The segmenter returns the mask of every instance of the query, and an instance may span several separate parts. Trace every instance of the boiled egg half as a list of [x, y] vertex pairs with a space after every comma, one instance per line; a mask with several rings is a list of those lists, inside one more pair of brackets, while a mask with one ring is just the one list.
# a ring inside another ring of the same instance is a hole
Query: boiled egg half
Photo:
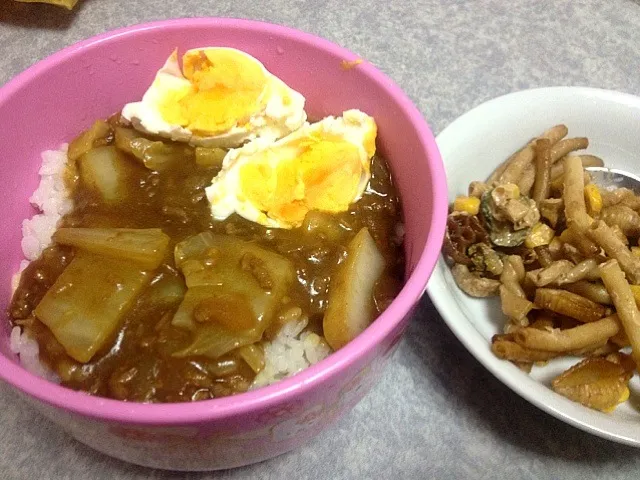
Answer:
[[121, 115], [137, 129], [177, 141], [189, 142], [193, 145], [233, 148], [258, 138], [274, 141], [296, 130], [305, 123], [304, 97], [268, 71], [258, 60], [246, 53], [232, 48], [218, 47], [191, 49], [182, 56], [182, 70], [180, 66], [177, 49], [171, 54], [140, 101], [125, 105]]
[[307, 212], [315, 210], [333, 213], [345, 211], [362, 196], [370, 178], [370, 161], [375, 152], [376, 124], [372, 117], [358, 110], [348, 110], [339, 117], [327, 117], [316, 123], [306, 125], [272, 144], [257, 140], [237, 149], [230, 150], [224, 158], [222, 169], [206, 190], [213, 218], [223, 220], [234, 212], [249, 220], [268, 227], [281, 228], [294, 228], [301, 225]]

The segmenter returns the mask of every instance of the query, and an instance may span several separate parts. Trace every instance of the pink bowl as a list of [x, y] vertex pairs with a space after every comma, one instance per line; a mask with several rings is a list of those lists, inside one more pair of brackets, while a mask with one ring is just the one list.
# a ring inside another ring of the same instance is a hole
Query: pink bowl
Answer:
[[311, 118], [340, 113], [347, 108], [358, 108], [374, 116], [379, 124], [379, 148], [388, 159], [403, 201], [406, 234], [407, 284], [388, 309], [359, 337], [329, 358], [280, 383], [237, 396], [189, 404], [136, 404], [94, 397], [55, 385], [24, 370], [9, 349], [9, 323], [3, 320], [0, 335], [0, 377], [17, 389], [23, 398], [82, 442], [106, 454], [141, 465], [178, 470], [212, 470], [245, 465], [279, 455], [307, 441], [353, 407], [374, 384], [407, 325], [411, 311], [423, 293], [439, 253], [444, 230], [447, 207], [446, 181], [441, 159], [429, 126], [403, 92], [388, 78], [367, 62], [346, 69], [342, 62], [355, 60], [358, 56], [323, 39], [285, 27], [245, 20], [205, 18], [172, 20], [129, 27], [93, 37], [65, 49], [29, 68], [0, 89], [0, 149], [4, 188], [0, 189], [4, 218], [2, 229], [4, 250], [0, 260], [0, 278], [5, 279], [1, 308], [5, 310], [10, 296], [9, 281], [20, 262], [21, 221], [34, 213], [26, 200], [36, 187], [41, 150], [58, 148], [95, 120], [117, 111], [126, 102], [138, 100], [173, 47], [184, 49], [218, 44], [242, 49], [260, 59], [267, 68], [305, 96]]

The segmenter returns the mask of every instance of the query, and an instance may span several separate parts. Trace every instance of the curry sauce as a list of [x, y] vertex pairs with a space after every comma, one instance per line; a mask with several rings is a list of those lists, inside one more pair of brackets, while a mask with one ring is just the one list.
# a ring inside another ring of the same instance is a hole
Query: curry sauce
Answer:
[[[115, 148], [126, 173], [119, 181], [117, 201], [106, 201], [83, 176], [81, 161], [70, 161], [67, 174], [74, 207], [58, 227], [160, 229], [169, 237], [169, 248], [159, 267], [150, 273], [151, 278], [122, 319], [114, 333], [87, 363], [82, 363], [69, 356], [48, 327], [37, 318], [35, 310], [47, 292], [78, 253], [76, 248], [54, 243], [24, 271], [8, 311], [11, 321], [37, 340], [40, 347], [40, 360], [58, 375], [63, 386], [97, 395], [121, 400], [145, 402], [177, 402], [207, 399], [247, 391], [257, 373], [235, 349], [217, 358], [199, 354], [175, 355], [193, 343], [193, 332], [171, 324], [184, 296], [185, 278], [173, 255], [176, 245], [204, 232], [254, 245], [287, 259], [295, 270], [295, 279], [278, 303], [274, 319], [261, 338], [267, 341], [275, 335], [285, 319], [302, 315], [309, 316], [309, 329], [321, 335], [323, 315], [327, 307], [330, 281], [338, 266], [344, 261], [348, 244], [363, 226], [368, 229], [386, 263], [382, 276], [378, 279], [371, 301], [376, 312], [383, 311], [401, 288], [404, 272], [404, 257], [398, 227], [401, 217], [401, 205], [385, 160], [377, 154], [371, 161], [371, 179], [365, 194], [344, 213], [330, 214], [313, 211], [308, 214], [302, 226], [291, 230], [264, 227], [234, 214], [224, 221], [213, 220], [204, 190], [221, 168], [220, 161], [199, 161], [210, 152], [165, 140], [161, 141], [126, 128], [114, 116], [98, 141], [93, 140], [92, 147]], [[145, 158], [158, 161], [161, 168], [151, 169], [127, 148], [122, 147], [122, 138], [146, 140], [155, 145]], [[248, 255], [241, 266], [255, 277], [261, 273]], [[243, 314], [235, 302], [226, 315], [239, 318]], [[195, 322], [208, 320], [207, 312], [194, 312]], [[212, 310], [218, 316], [222, 307], [218, 306]]]

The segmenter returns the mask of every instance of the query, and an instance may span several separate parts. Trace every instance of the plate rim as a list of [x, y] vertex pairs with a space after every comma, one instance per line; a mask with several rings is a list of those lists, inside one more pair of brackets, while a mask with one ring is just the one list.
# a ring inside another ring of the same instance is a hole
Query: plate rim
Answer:
[[[477, 329], [450, 292], [442, 269], [450, 270], [441, 253], [435, 268], [426, 288], [427, 293], [443, 321], [468, 351], [481, 364], [495, 377], [515, 393], [539, 409], [568, 424], [587, 432], [608, 440], [640, 448], [640, 429], [636, 436], [628, 432], [620, 432], [616, 425], [619, 421], [602, 413], [580, 405], [557, 394], [547, 386], [528, 375], [509, 362], [499, 359], [493, 355], [486, 340]], [[640, 110], [640, 97], [629, 93], [590, 87], [553, 86], [528, 89], [513, 92], [490, 99], [479, 104], [462, 114], [445, 127], [435, 138], [441, 153], [446, 172], [448, 168], [447, 156], [442, 145], [456, 140], [455, 132], [462, 126], [489, 109], [543, 95], [567, 96], [589, 98], [621, 104]], [[588, 416], [603, 415], [594, 423], [588, 419], [582, 419], [575, 413], [581, 413]]]

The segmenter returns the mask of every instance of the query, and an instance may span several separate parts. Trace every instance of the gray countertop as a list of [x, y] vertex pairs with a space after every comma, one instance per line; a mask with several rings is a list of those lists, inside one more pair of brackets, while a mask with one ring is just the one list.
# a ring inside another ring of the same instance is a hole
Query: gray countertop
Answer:
[[[454, 119], [480, 102], [516, 90], [549, 85], [587, 85], [640, 94], [640, 3], [627, 0], [445, 0], [346, 2], [342, 0], [305, 1], [195, 0], [168, 1], [82, 0], [74, 13], [39, 5], [14, 5], [11, 0], [0, 0], [0, 85], [41, 58], [76, 41], [112, 28], [157, 19], [187, 16], [227, 16], [259, 19], [292, 26], [330, 39], [362, 55], [396, 80], [420, 108], [436, 134]], [[0, 478], [15, 479], [270, 478], [409, 478], [636, 479], [640, 470], [640, 451], [593, 437], [550, 417], [511, 392], [482, 367], [453, 336], [425, 296], [402, 343], [391, 360], [380, 383], [353, 411], [309, 444], [273, 460], [236, 470], [206, 474], [174, 474], [128, 465], [90, 450], [19, 402], [7, 386], [0, 385]]]

